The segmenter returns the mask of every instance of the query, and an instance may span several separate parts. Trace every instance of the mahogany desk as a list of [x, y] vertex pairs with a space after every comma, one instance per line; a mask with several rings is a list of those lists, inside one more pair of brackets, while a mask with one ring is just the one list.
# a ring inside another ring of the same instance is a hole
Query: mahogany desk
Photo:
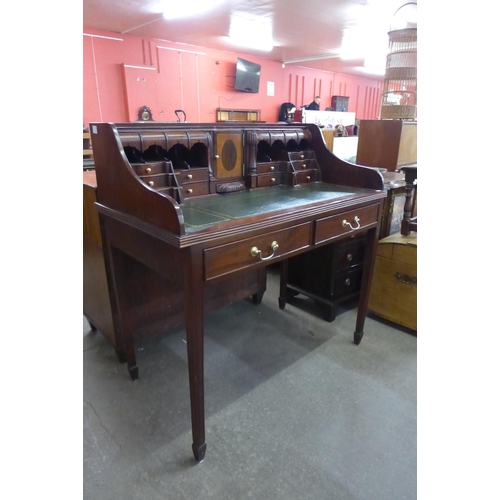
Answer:
[[[319, 128], [312, 124], [294, 126], [250, 124], [93, 123], [91, 130], [97, 180], [97, 202], [117, 341], [121, 345], [132, 379], [139, 377], [134, 345], [134, 332], [139, 323], [137, 310], [142, 308], [142, 302], [154, 303], [157, 295], [141, 293], [132, 266], [138, 262], [160, 278], [157, 294], [174, 290], [181, 298], [180, 303], [163, 302], [162, 308], [181, 311], [186, 331], [194, 458], [201, 463], [206, 453], [204, 407], [204, 314], [209, 307], [220, 307], [242, 292], [253, 296], [258, 304], [265, 289], [260, 278], [269, 263], [282, 262], [280, 308], [286, 307], [286, 269], [288, 258], [354, 234], [366, 233], [367, 239], [362, 286], [353, 341], [358, 345], [362, 338], [385, 192], [381, 175], [375, 170], [342, 161], [327, 150]], [[224, 290], [226, 298], [219, 296], [218, 290]]]

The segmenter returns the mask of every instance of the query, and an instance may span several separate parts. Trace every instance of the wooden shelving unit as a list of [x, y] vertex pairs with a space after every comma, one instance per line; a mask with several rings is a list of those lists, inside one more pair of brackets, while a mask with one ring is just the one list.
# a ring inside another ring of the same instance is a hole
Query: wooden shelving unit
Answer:
[[83, 132], [83, 166], [84, 170], [94, 169], [94, 165], [93, 152], [91, 143], [90, 132]]
[[93, 151], [91, 145], [90, 132], [83, 132], [83, 157], [85, 158], [92, 157], [93, 155]]

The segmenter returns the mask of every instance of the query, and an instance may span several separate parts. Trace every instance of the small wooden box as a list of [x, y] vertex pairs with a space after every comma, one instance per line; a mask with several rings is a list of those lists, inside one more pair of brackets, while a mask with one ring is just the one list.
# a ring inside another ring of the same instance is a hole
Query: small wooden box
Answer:
[[375, 265], [368, 306], [369, 312], [388, 320], [406, 327], [415, 331], [417, 330], [417, 233], [412, 232], [409, 236], [403, 236], [398, 233], [379, 240]]

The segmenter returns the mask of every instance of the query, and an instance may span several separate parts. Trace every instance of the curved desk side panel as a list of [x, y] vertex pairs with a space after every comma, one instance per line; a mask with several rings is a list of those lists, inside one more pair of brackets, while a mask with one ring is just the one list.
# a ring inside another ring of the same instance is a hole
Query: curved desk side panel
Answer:
[[184, 224], [182, 212], [176, 201], [168, 195], [161, 194], [138, 181], [137, 177], [126, 157], [116, 126], [111, 123], [91, 123], [90, 125], [95, 162], [95, 166], [98, 188], [98, 202], [108, 207], [136, 218], [178, 235], [184, 235]]
[[311, 140], [322, 175], [322, 181], [343, 186], [356, 187], [382, 190], [384, 186], [384, 181], [382, 176], [377, 170], [345, 161], [336, 156], [335, 154], [329, 151], [325, 143], [323, 135], [318, 127], [314, 124], [306, 124], [312, 136]]

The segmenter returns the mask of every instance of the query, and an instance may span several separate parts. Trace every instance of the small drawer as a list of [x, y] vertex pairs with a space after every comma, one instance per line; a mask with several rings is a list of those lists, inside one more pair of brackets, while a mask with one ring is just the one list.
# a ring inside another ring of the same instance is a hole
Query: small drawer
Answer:
[[339, 244], [337, 263], [338, 269], [348, 268], [363, 263], [365, 251], [366, 238], [358, 238], [354, 241], [342, 244]]
[[140, 176], [156, 174], [167, 173], [171, 171], [171, 166], [170, 162], [161, 161], [163, 162], [157, 162], [137, 164], [131, 164], [131, 166], [134, 170], [136, 174]]
[[355, 269], [347, 271], [339, 272], [335, 277], [335, 286], [334, 295], [335, 299], [347, 294], [359, 291], [361, 283], [362, 275], [362, 266]]
[[195, 182], [193, 183], [187, 183], [182, 185], [182, 193], [185, 198], [190, 197], [204, 195], [209, 194], [209, 182]]
[[326, 241], [370, 227], [378, 221], [379, 204], [376, 204], [346, 212], [339, 215], [318, 219], [315, 224], [315, 231], [314, 242], [315, 244]]
[[209, 178], [209, 173], [208, 168], [202, 168], [200, 169], [192, 169], [177, 171], [176, 172], [177, 177], [179, 184], [183, 184], [191, 182], [206, 181], [208, 182]]
[[290, 152], [289, 155], [290, 160], [301, 160], [313, 158], [313, 152], [311, 151], [302, 151], [298, 152]]
[[266, 163], [258, 163], [257, 166], [257, 173], [260, 174], [265, 174], [269, 173], [282, 172], [285, 168], [286, 170], [287, 162], [268, 162]]
[[306, 160], [292, 161], [292, 165], [293, 169], [298, 172], [301, 171], [311, 169], [316, 169], [317, 167], [316, 161], [313, 159], [304, 159]]
[[141, 181], [151, 188], [156, 189], [173, 185], [173, 174], [158, 174], [152, 175], [140, 176]]
[[260, 175], [257, 178], [257, 187], [267, 187], [275, 185], [280, 185], [281, 183], [282, 178], [281, 174], [277, 173], [274, 174], [270, 173], [272, 174]]
[[312, 182], [314, 182], [319, 179], [318, 178], [318, 171], [316, 170], [305, 170], [307, 171], [298, 172], [295, 174], [296, 184], [304, 184]]
[[[300, 225], [228, 244], [204, 250], [205, 279], [208, 280], [259, 264], [263, 261], [271, 263], [276, 259], [297, 250], [310, 247], [312, 224], [308, 222]], [[278, 246], [273, 250], [272, 245], [275, 241]]]

